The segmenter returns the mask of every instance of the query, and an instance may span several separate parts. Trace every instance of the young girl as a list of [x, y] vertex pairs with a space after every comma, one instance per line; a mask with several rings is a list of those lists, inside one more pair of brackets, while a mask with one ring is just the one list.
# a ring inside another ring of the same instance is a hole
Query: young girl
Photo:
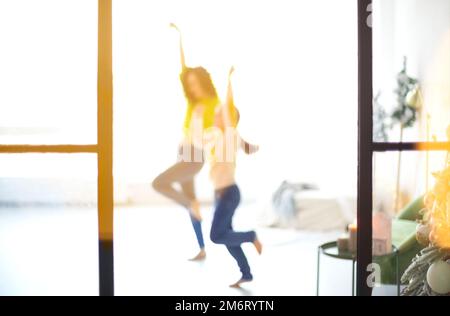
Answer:
[[[195, 145], [193, 141], [193, 134], [197, 131], [202, 134], [205, 129], [211, 128], [214, 124], [214, 120], [216, 108], [221, 104], [213, 82], [210, 75], [206, 69], [202, 67], [191, 68], [186, 65], [182, 36], [180, 31], [174, 23], [170, 25], [179, 32], [179, 38], [181, 66], [181, 72], [180, 77], [187, 103], [183, 128], [184, 132], [183, 138], [179, 147], [178, 161], [154, 179], [152, 184], [155, 191], [174, 201], [189, 211], [190, 217], [200, 250], [196, 256], [190, 260], [194, 261], [203, 260], [206, 256], [205, 245], [202, 230], [202, 220], [200, 212], [200, 205], [196, 198], [194, 180], [203, 167], [204, 163], [204, 152], [202, 147]], [[234, 104], [230, 93], [227, 103], [231, 105]], [[175, 188], [174, 184], [179, 184], [180, 189]]]
[[[202, 230], [202, 220], [200, 212], [200, 205], [196, 198], [194, 182], [194, 179], [202, 168], [204, 163], [203, 159], [204, 154], [202, 150], [193, 144], [192, 139], [192, 130], [198, 129], [202, 130], [213, 126], [214, 121], [215, 109], [220, 103], [218, 96], [210, 75], [207, 70], [202, 67], [191, 68], [186, 65], [181, 33], [175, 24], [170, 25], [179, 32], [181, 65], [182, 69], [180, 77], [186, 98], [188, 103], [185, 114], [185, 119], [183, 128], [184, 132], [183, 138], [179, 146], [178, 161], [162, 173], [153, 181], [152, 186], [156, 191], [179, 204], [189, 211], [190, 217], [200, 250], [198, 254], [192, 259], [193, 261], [202, 260], [206, 257], [205, 246]], [[195, 126], [195, 114], [200, 107], [202, 111], [202, 121], [201, 126]], [[175, 188], [173, 184], [179, 184], [180, 189]]]
[[[231, 102], [232, 98], [231, 85], [229, 81], [228, 90], [228, 95], [226, 104], [217, 108], [215, 119], [215, 127], [208, 130], [204, 136], [204, 145], [210, 148], [208, 151], [205, 147], [205, 152], [209, 153], [208, 158], [210, 165], [210, 178], [213, 184], [215, 191], [215, 209], [210, 236], [212, 241], [217, 244], [222, 244], [226, 246], [229, 252], [236, 261], [242, 274], [241, 278], [230, 287], [239, 287], [243, 283], [253, 281], [253, 276], [249, 264], [241, 246], [244, 242], [252, 243], [260, 255], [262, 251], [262, 244], [258, 239], [254, 231], [242, 232], [233, 231], [232, 220], [235, 212], [240, 202], [240, 191], [235, 180], [236, 159], [237, 149], [241, 148], [248, 154], [256, 152], [258, 147], [247, 143], [241, 139], [236, 129], [239, 118], [239, 114], [237, 110]], [[232, 67], [230, 74], [234, 71]]]

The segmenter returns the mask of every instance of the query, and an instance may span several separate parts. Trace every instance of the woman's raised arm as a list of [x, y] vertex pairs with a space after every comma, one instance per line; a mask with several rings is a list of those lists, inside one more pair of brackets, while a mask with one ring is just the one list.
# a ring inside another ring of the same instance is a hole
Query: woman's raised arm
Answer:
[[226, 99], [224, 110], [224, 120], [225, 126], [230, 127], [236, 128], [238, 123], [238, 118], [237, 109], [235, 108], [233, 92], [231, 79], [232, 75], [234, 72], [234, 67], [231, 67], [229, 71], [228, 78], [228, 83]]
[[184, 50], [182, 36], [181, 32], [177, 25], [171, 22], [170, 27], [174, 28], [178, 33], [179, 35], [179, 39], [180, 57], [182, 69], [182, 71], [183, 73], [186, 69], [187, 68], [186, 63]]

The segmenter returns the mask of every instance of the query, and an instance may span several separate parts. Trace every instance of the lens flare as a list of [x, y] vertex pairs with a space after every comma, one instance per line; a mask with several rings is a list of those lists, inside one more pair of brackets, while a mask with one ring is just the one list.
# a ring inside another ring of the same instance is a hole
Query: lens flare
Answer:
[[[450, 152], [446, 156], [445, 168], [441, 171], [433, 174], [436, 180], [436, 182], [433, 188], [425, 197], [425, 201], [426, 212], [424, 218], [431, 230], [429, 237], [430, 242], [434, 245], [446, 250], [450, 250]], [[447, 130], [447, 135], [450, 142], [450, 124]]]
[[[448, 88], [450, 84], [450, 30], [448, 30], [439, 46], [433, 63], [429, 71], [427, 83], [425, 86], [425, 95], [424, 106], [429, 118], [431, 118], [429, 127], [434, 138], [439, 139], [446, 134], [447, 141], [450, 141], [450, 125], [448, 125], [450, 120], [450, 91]], [[446, 157], [445, 165], [442, 171], [433, 174], [436, 181], [434, 186], [430, 192], [425, 196], [425, 204], [424, 225], [430, 229], [429, 240], [431, 244], [443, 249], [450, 250], [450, 151]], [[439, 170], [433, 163], [432, 168]]]

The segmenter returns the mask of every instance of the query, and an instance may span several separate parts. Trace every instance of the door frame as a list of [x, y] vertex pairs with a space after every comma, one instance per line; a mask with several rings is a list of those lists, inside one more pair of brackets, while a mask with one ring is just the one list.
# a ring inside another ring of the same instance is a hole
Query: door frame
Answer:
[[450, 142], [407, 142], [399, 143], [373, 142], [373, 32], [372, 17], [373, 11], [372, 0], [358, 0], [358, 176], [357, 209], [357, 228], [357, 296], [372, 296], [372, 289], [369, 285], [368, 279], [372, 271], [368, 268], [372, 261], [372, 245], [373, 185], [373, 155], [378, 152], [419, 151], [450, 151]]

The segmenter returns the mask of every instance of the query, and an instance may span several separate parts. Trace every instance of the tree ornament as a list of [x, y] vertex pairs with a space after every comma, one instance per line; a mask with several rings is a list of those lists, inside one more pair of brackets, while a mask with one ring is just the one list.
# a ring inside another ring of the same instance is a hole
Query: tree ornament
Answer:
[[418, 242], [423, 246], [428, 246], [430, 243], [429, 237], [431, 232], [431, 228], [430, 225], [426, 224], [419, 224], [416, 231], [416, 237]]
[[432, 264], [429, 268], [427, 272], [427, 282], [431, 289], [438, 294], [442, 295], [446, 295], [450, 294], [450, 266], [447, 262], [442, 260], [438, 260]]

